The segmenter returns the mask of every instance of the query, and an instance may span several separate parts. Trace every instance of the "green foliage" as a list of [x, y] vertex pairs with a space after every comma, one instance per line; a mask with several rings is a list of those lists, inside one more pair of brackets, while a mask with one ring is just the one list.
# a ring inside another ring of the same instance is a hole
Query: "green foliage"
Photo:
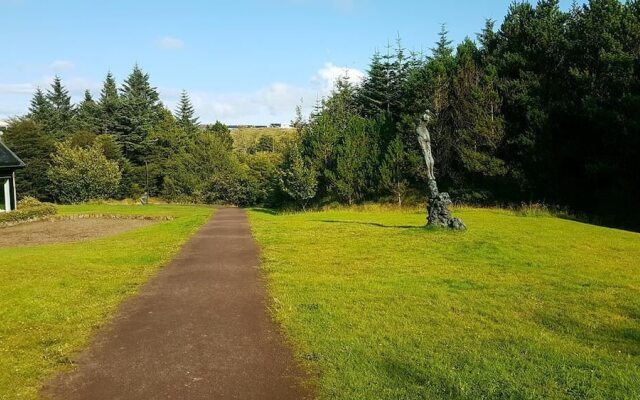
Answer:
[[217, 195], [208, 193], [210, 189], [217, 187], [211, 184], [229, 177], [234, 177], [241, 172], [241, 166], [236, 155], [229, 151], [223, 137], [215, 133], [205, 131], [198, 134], [193, 141], [187, 142], [185, 146], [171, 155], [167, 162], [167, 168], [165, 172], [163, 186], [163, 196], [172, 201], [184, 201], [201, 202], [205, 201], [205, 197], [209, 199], [218, 198]]
[[198, 129], [198, 119], [195, 115], [195, 111], [192, 104], [188, 94], [183, 90], [181, 94], [180, 100], [175, 113], [175, 117], [177, 122], [184, 132], [190, 135], [194, 135]]
[[408, 189], [406, 156], [401, 138], [397, 137], [387, 146], [387, 151], [380, 167], [381, 183], [383, 187], [394, 195], [397, 200], [401, 208], [403, 201]]
[[16, 171], [16, 190], [19, 197], [31, 196], [41, 200], [49, 200], [51, 184], [48, 178], [47, 173], [50, 162], [50, 154], [54, 148], [54, 141], [52, 137], [44, 131], [42, 127], [33, 120], [23, 118], [11, 121], [6, 133], [2, 136], [2, 140], [27, 164], [27, 167]]
[[240, 158], [240, 161], [247, 166], [249, 176], [254, 184], [255, 204], [262, 205], [281, 205], [283, 202], [281, 188], [279, 182], [279, 173], [283, 157], [281, 153], [263, 152], [244, 156]]
[[70, 144], [56, 143], [55, 152], [52, 156], [52, 164], [47, 173], [50, 180], [56, 184], [52, 186], [53, 198], [62, 203], [77, 203], [95, 200], [111, 198], [116, 192], [121, 179], [121, 172], [116, 161], [108, 160], [104, 155], [102, 147], [97, 143], [88, 148], [74, 147]]
[[72, 105], [70, 96], [67, 89], [63, 86], [60, 78], [56, 76], [50, 88], [45, 96], [52, 110], [49, 123], [47, 124], [48, 132], [58, 138], [63, 138], [69, 131], [71, 129], [72, 121], [76, 112], [75, 107]]
[[163, 108], [160, 102], [158, 93], [155, 87], [152, 87], [149, 81], [149, 75], [144, 73], [137, 64], [122, 86], [120, 100], [120, 108], [118, 112], [118, 138], [126, 157], [136, 165], [142, 165], [144, 161], [144, 155], [147, 151], [146, 138], [156, 123], [161, 120], [163, 113]]
[[26, 117], [39, 125], [40, 129], [50, 132], [53, 116], [53, 107], [41, 89], [37, 88], [36, 92], [35, 92], [30, 104], [29, 112]]
[[54, 215], [57, 213], [57, 209], [53, 204], [43, 203], [32, 197], [25, 197], [18, 202], [17, 209], [11, 212], [0, 214], [0, 225], [8, 223], [10, 224], [19, 222], [35, 220]]
[[305, 160], [296, 143], [289, 147], [285, 153], [280, 173], [280, 183], [282, 190], [301, 206], [304, 211], [309, 201], [315, 197], [317, 190], [318, 183], [317, 178], [317, 172], [309, 162]]
[[222, 141], [227, 149], [230, 150], [232, 149], [234, 144], [234, 140], [228, 127], [224, 124], [217, 120], [216, 123], [212, 125], [207, 126], [206, 129], [209, 132], [216, 134]]
[[100, 120], [100, 109], [97, 103], [93, 99], [89, 90], [86, 89], [84, 99], [77, 108], [77, 111], [73, 121], [74, 130], [78, 131], [99, 132]]
[[121, 104], [121, 100], [119, 96], [115, 79], [110, 71], [108, 73], [105, 79], [98, 104], [100, 117], [99, 126], [99, 132], [105, 134], [115, 134], [118, 130], [119, 125], [118, 121]]
[[359, 116], [352, 116], [348, 120], [344, 130], [342, 140], [335, 153], [335, 169], [327, 170], [326, 174], [337, 196], [350, 205], [360, 200], [373, 186], [372, 174], [373, 168], [373, 162], [378, 158], [376, 143], [371, 139], [373, 123]]

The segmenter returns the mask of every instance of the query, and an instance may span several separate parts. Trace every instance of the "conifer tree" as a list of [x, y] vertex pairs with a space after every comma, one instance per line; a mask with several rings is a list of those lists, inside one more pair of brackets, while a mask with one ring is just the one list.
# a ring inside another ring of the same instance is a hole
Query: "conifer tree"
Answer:
[[68, 91], [62, 84], [60, 77], [56, 76], [50, 88], [47, 92], [46, 97], [51, 106], [52, 112], [48, 133], [52, 134], [56, 137], [63, 137], [68, 134], [70, 129], [75, 110], [72, 104]]
[[163, 107], [159, 99], [159, 95], [155, 87], [152, 87], [149, 81], [149, 75], [143, 72], [136, 64], [121, 88], [121, 104], [118, 121], [119, 141], [123, 148], [125, 156], [136, 165], [142, 165], [145, 152], [145, 140], [148, 134], [153, 128], [154, 124], [161, 120]]
[[380, 168], [381, 182], [382, 186], [396, 197], [399, 207], [401, 207], [408, 188], [406, 155], [404, 149], [402, 138], [398, 136], [389, 143], [385, 156]]
[[284, 154], [284, 158], [280, 175], [280, 183], [282, 190], [286, 193], [305, 210], [309, 202], [316, 196], [318, 183], [317, 178], [317, 172], [303, 156], [297, 144], [293, 143]]
[[86, 90], [83, 101], [79, 105], [75, 116], [73, 125], [76, 131], [82, 131], [95, 133], [99, 132], [100, 118], [99, 109], [89, 90]]
[[50, 126], [52, 115], [53, 109], [51, 104], [41, 89], [38, 87], [31, 101], [29, 111], [28, 117], [41, 127], [44, 131], [48, 131]]
[[116, 82], [111, 72], [108, 72], [105, 78], [98, 103], [99, 112], [100, 116], [99, 133], [108, 134], [116, 133], [118, 129], [118, 119], [120, 108], [120, 99], [116, 85]]
[[198, 129], [198, 119], [195, 115], [195, 111], [191, 102], [189, 96], [186, 91], [183, 90], [181, 94], [179, 103], [175, 112], [175, 117], [179, 125], [184, 131], [190, 135], [192, 135], [196, 133]]

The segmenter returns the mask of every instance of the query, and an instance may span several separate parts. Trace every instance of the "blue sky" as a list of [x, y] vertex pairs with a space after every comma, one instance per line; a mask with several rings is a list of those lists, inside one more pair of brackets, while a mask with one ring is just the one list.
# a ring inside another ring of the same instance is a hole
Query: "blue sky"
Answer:
[[[377, 49], [382, 50], [400, 34], [407, 49], [428, 51], [436, 40], [441, 24], [446, 23], [452, 39], [457, 42], [480, 31], [487, 17], [501, 21], [511, 0], [406, 1], [360, 0], [288, 0], [160, 1], [0, 0], [0, 119], [26, 113], [31, 95], [37, 86], [46, 87], [55, 74], [60, 75], [76, 100], [89, 88], [96, 97], [107, 70], [111, 70], [121, 83], [136, 62], [149, 73], [165, 104], [173, 110], [179, 91], [185, 88], [190, 94], [202, 121], [211, 122], [218, 119], [228, 124], [286, 122], [291, 121], [296, 106], [302, 99], [305, 109], [309, 109], [320, 96], [326, 95], [334, 79], [348, 68], [350, 76], [357, 79], [367, 67], [372, 53]], [[568, 7], [571, 0], [562, 0], [563, 7]]]

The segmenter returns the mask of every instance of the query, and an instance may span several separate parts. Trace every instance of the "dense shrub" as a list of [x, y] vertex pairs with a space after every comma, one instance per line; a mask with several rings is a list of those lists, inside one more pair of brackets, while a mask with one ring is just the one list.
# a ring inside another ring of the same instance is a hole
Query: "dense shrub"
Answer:
[[11, 223], [38, 219], [57, 214], [57, 209], [53, 204], [47, 203], [43, 203], [32, 197], [26, 197], [18, 202], [18, 206], [16, 210], [8, 213], [4, 213], [0, 214], [0, 224]]
[[104, 155], [102, 147], [98, 142], [87, 148], [74, 147], [69, 144], [58, 143], [55, 147], [56, 151], [52, 156], [52, 164], [48, 172], [49, 179], [53, 182], [51, 189], [54, 199], [62, 203], [77, 203], [92, 200], [108, 199], [116, 194], [121, 178], [121, 172], [116, 161], [108, 160]]

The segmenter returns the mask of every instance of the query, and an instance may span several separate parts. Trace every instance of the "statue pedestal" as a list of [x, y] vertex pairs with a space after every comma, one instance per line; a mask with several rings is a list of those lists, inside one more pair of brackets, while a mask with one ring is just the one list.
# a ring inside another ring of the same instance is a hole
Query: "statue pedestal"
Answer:
[[452, 204], [450, 197], [448, 193], [440, 193], [437, 188], [437, 184], [435, 180], [429, 180], [429, 194], [427, 210], [428, 218], [426, 225], [457, 230], [466, 230], [466, 225], [458, 218], [453, 218], [448, 207]]

